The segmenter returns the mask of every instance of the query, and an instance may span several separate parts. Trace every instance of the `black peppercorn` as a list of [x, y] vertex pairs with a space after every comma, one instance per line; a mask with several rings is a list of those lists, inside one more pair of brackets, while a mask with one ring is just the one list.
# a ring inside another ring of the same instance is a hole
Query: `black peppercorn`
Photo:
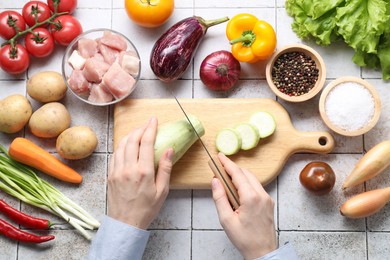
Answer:
[[311, 57], [307, 55], [302, 52], [290, 52], [282, 54], [278, 57], [273, 66], [272, 71], [272, 78], [275, 85], [280, 91], [290, 96], [299, 96], [309, 92], [313, 88], [315, 84], [318, 79], [319, 72], [315, 62]]

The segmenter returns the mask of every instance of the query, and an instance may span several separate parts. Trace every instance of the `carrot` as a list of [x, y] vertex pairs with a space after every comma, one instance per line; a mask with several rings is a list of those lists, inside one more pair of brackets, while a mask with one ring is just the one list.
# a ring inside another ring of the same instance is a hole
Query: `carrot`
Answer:
[[10, 157], [14, 160], [32, 167], [45, 173], [53, 177], [66, 182], [74, 183], [78, 184], [82, 182], [82, 176], [59, 160], [55, 156], [51, 154], [32, 142], [25, 138], [19, 137], [13, 140], [9, 147], [9, 153]]

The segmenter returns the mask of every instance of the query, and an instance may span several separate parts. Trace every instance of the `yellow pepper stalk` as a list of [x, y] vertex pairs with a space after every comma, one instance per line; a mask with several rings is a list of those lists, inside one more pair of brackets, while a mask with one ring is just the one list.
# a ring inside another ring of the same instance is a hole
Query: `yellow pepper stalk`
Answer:
[[253, 63], [262, 60], [268, 59], [273, 53], [276, 47], [276, 34], [272, 26], [268, 23], [262, 20], [260, 20], [254, 15], [243, 13], [235, 16], [227, 23], [226, 33], [227, 37], [232, 45], [232, 55], [239, 61]]

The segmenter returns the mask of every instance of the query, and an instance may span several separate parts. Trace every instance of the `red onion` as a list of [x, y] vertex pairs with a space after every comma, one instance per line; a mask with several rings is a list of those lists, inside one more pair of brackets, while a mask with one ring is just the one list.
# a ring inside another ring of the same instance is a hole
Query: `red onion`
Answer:
[[214, 52], [209, 55], [205, 58], [201, 64], [200, 69], [200, 79], [208, 88], [212, 90], [225, 91], [230, 89], [238, 80], [240, 75], [241, 67], [239, 61], [235, 59], [233, 55], [230, 52], [223, 50]]

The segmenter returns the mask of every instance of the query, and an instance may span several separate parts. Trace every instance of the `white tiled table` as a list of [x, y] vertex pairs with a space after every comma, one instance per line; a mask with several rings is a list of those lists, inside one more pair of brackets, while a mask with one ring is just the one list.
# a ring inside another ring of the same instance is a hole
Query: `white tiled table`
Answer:
[[[376, 87], [382, 99], [382, 115], [376, 127], [366, 135], [352, 138], [348, 138], [333, 134], [337, 143], [333, 153], [328, 155], [298, 154], [291, 157], [278, 178], [266, 188], [276, 202], [275, 216], [280, 245], [289, 240], [293, 243], [300, 259], [390, 259], [390, 204], [379, 213], [366, 219], [350, 220], [341, 216], [338, 211], [339, 206], [348, 198], [360, 191], [390, 186], [390, 168], [375, 179], [354, 189], [346, 195], [341, 190], [341, 183], [364, 152], [380, 141], [390, 138], [390, 94], [389, 83], [383, 82], [379, 72], [361, 69], [351, 62], [353, 51], [341, 43], [324, 48], [304, 42], [316, 49], [323, 57], [326, 63], [328, 80], [347, 75], [360, 76], [366, 79]], [[96, 28], [111, 28], [121, 32], [132, 40], [140, 52], [142, 59], [142, 78], [131, 98], [170, 98], [166, 85], [160, 83], [149, 68], [149, 56], [151, 48], [159, 36], [171, 25], [185, 17], [196, 15], [211, 19], [248, 12], [271, 23], [277, 31], [278, 47], [301, 41], [290, 29], [291, 19], [286, 13], [283, 0], [250, 1], [204, 0], [177, 0], [174, 14], [166, 25], [156, 29], [144, 29], [133, 24], [127, 17], [123, 8], [123, 1], [111, 0], [79, 0], [79, 7], [74, 15], [82, 22], [84, 30]], [[151, 227], [152, 233], [144, 259], [241, 259], [240, 255], [228, 240], [219, 223], [210, 190], [172, 190], [161, 212]], [[81, 186], [69, 185], [44, 177], [99, 219], [106, 211], [106, 177], [109, 157], [112, 152], [113, 124], [113, 109], [108, 107], [100, 108], [83, 104], [69, 93], [63, 101], [72, 115], [72, 125], [88, 125], [98, 133], [99, 146], [90, 158], [76, 162], [66, 162], [85, 177]], [[215, 93], [207, 90], [199, 80], [199, 65], [205, 56], [213, 51], [230, 49], [224, 33], [225, 25], [219, 25], [210, 29], [200, 47], [191, 67], [180, 80], [169, 86], [180, 98], [234, 98], [251, 97], [276, 98], [267, 86], [264, 76], [264, 62], [253, 65], [242, 64], [241, 80], [233, 90], [227, 93]], [[56, 235], [55, 241], [40, 245], [21, 245], [0, 237], [0, 260], [27, 259], [83, 259], [91, 245], [76, 232], [65, 225], [62, 230], [51, 231]], [[311, 196], [300, 185], [298, 175], [305, 164], [314, 160], [322, 160], [330, 163], [338, 176], [335, 188], [330, 195], [319, 197]], [[34, 60], [27, 73], [16, 77], [0, 72], [0, 98], [17, 93], [26, 95], [25, 80], [38, 71], [49, 70], [61, 71], [60, 63], [65, 48], [57, 48], [52, 57], [42, 60]], [[303, 131], [328, 131], [318, 115], [318, 96], [311, 100], [300, 104], [280, 102], [289, 112], [296, 129]], [[7, 146], [17, 136], [26, 136], [54, 153], [54, 141], [36, 138], [27, 130], [13, 135], [0, 134], [0, 143]], [[0, 191], [0, 197], [26, 212], [43, 217], [57, 220], [52, 215], [23, 204]], [[26, 0], [0, 1], [0, 9], [21, 9]], [[35, 109], [40, 104], [32, 101]]]

